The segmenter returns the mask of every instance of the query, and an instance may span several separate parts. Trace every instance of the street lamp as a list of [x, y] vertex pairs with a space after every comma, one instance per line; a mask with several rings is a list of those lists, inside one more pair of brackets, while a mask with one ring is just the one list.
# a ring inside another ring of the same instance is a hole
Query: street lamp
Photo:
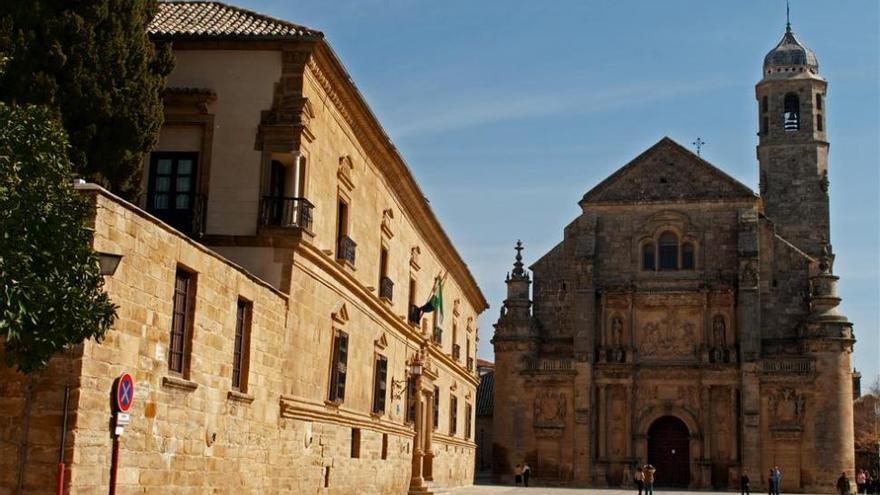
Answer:
[[100, 271], [101, 275], [110, 276], [114, 275], [123, 256], [118, 254], [99, 252], [98, 251]]

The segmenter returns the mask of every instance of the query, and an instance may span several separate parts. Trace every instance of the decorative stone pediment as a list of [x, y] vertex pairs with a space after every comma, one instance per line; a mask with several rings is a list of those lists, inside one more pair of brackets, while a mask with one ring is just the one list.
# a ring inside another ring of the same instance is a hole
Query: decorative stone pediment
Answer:
[[392, 223], [394, 219], [394, 212], [392, 208], [387, 208], [383, 210], [381, 226], [382, 233], [389, 238], [393, 238], [394, 234], [392, 227]]
[[544, 390], [537, 395], [534, 401], [534, 424], [536, 428], [564, 428], [567, 410], [567, 401], [564, 393], [548, 390]]
[[420, 267], [419, 262], [419, 257], [421, 253], [421, 250], [419, 246], [412, 246], [411, 251], [410, 265], [413, 270], [419, 270]]
[[377, 338], [374, 342], [375, 345], [377, 349], [383, 350], [387, 347], [388, 343], [386, 335], [384, 331], [380, 332], [379, 336]]
[[637, 157], [585, 194], [580, 204], [584, 206], [591, 203], [627, 203], [710, 200], [754, 199], [758, 198], [752, 190], [674, 141], [666, 137]]
[[461, 303], [460, 299], [455, 299], [453, 303], [453, 314], [456, 316], [460, 316], [460, 305]]
[[331, 317], [334, 322], [341, 324], [345, 324], [349, 320], [349, 316], [346, 303], [344, 301], [340, 301], [336, 306], [332, 312]]
[[355, 188], [355, 184], [353, 180], [354, 164], [350, 155], [345, 155], [340, 157], [337, 172], [337, 176], [341, 185], [350, 191]]

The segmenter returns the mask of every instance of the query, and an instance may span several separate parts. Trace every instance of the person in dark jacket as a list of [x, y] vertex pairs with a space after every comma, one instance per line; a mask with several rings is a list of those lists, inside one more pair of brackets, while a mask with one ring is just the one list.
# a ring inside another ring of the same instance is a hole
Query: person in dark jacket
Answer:
[[750, 479], [746, 471], [743, 471], [741, 475], [741, 495], [750, 495]]
[[838, 479], [836, 485], [839, 495], [850, 495], [851, 486], [848, 478], [846, 472], [842, 472], [841, 476]]

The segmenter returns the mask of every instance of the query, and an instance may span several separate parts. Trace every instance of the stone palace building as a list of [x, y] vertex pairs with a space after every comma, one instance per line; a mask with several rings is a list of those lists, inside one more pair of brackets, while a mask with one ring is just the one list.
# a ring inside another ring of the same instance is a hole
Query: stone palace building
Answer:
[[[155, 43], [171, 43], [177, 60], [164, 95], [165, 121], [157, 144], [145, 163], [141, 204], [130, 204], [91, 184], [78, 186], [95, 203], [94, 248], [120, 260], [116, 273], [106, 276], [106, 290], [119, 307], [117, 322], [100, 343], [90, 340], [54, 358], [45, 371], [28, 378], [6, 368], [0, 374], [0, 493], [54, 493], [58, 458], [66, 463], [66, 493], [108, 493], [113, 447], [110, 395], [114, 380], [126, 371], [134, 377], [134, 402], [119, 447], [117, 493], [178, 493], [403, 494], [471, 484], [474, 475], [477, 317], [488, 305], [471, 273], [442, 228], [405, 163], [321, 32], [217, 2], [162, 2], [149, 30]], [[445, 274], [443, 318], [413, 310], [429, 300], [436, 277]], [[69, 413], [63, 418], [65, 387], [70, 391]], [[63, 423], [67, 425], [65, 450], [60, 451]]]
[[657, 485], [697, 488], [738, 487], [740, 473], [749, 473], [754, 488], [765, 484], [769, 468], [780, 466], [783, 491], [832, 492], [840, 471], [854, 472], [851, 354], [854, 342], [852, 325], [839, 313], [829, 229], [828, 152], [825, 123], [827, 82], [820, 76], [816, 55], [796, 39], [789, 25], [778, 45], [764, 58], [762, 78], [756, 85], [760, 195], [666, 137], [586, 193], [579, 203], [583, 213], [565, 228], [563, 240], [531, 265], [533, 280], [523, 267], [520, 244], [514, 266], [507, 279], [507, 296], [493, 334], [496, 360], [493, 450], [495, 477], [508, 480], [516, 463], [529, 462], [537, 479], [549, 483], [601, 486], [631, 486], [634, 466], [649, 462], [657, 468]]

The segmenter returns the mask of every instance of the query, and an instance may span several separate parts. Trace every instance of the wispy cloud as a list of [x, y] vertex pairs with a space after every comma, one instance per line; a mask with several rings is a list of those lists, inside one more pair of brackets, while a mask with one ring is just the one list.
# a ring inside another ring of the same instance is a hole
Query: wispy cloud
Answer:
[[673, 82], [643, 81], [635, 85], [596, 91], [584, 88], [577, 91], [515, 94], [502, 95], [496, 92], [476, 96], [464, 101], [452, 95], [442, 99], [434, 98], [427, 108], [408, 109], [406, 114], [417, 115], [413, 120], [391, 127], [391, 134], [397, 138], [431, 134], [520, 119], [561, 115], [581, 115], [640, 105], [691, 94], [717, 90], [731, 86], [730, 81], [707, 80], [703, 81], [677, 81]]

